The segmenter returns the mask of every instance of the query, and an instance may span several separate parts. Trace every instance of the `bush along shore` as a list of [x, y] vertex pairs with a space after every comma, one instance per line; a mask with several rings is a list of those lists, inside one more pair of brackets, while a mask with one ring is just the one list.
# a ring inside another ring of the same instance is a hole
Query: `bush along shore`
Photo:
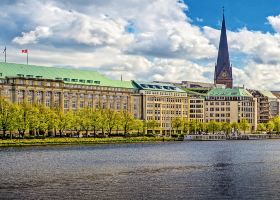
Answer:
[[73, 138], [64, 137], [60, 138], [43, 138], [37, 139], [39, 138], [11, 139], [6, 139], [0, 140], [0, 147], [4, 147], [23, 146], [31, 146], [52, 145], [71, 145], [90, 144], [106, 144], [127, 143], [133, 143], [152, 142], [156, 142], [175, 141], [179, 139], [177, 138], [163, 137], [122, 137], [100, 138]]

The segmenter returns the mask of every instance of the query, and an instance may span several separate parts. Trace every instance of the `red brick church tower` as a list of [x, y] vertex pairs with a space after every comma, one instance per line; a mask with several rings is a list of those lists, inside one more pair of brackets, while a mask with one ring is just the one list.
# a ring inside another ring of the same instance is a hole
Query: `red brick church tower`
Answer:
[[227, 88], [231, 88], [233, 87], [232, 68], [231, 64], [230, 64], [228, 48], [227, 38], [225, 21], [224, 12], [223, 14], [223, 18], [221, 31], [219, 47], [217, 62], [215, 68], [214, 83], [217, 84], [222, 84], [226, 85]]

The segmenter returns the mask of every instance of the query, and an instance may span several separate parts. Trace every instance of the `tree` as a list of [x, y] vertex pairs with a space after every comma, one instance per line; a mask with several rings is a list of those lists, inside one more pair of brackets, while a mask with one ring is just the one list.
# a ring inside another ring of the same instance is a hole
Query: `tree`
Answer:
[[200, 126], [201, 122], [199, 120], [193, 119], [195, 120], [191, 120], [189, 126], [190, 124], [190, 131], [195, 133], [196, 134], [198, 130], [200, 133], [200, 129], [201, 125]]
[[133, 126], [133, 121], [134, 119], [132, 115], [127, 111], [123, 111], [121, 114], [120, 120], [120, 124], [122, 127], [124, 131], [124, 134], [127, 135], [129, 131], [130, 131]]
[[212, 122], [211, 120], [208, 124], [208, 127], [207, 128], [209, 132], [213, 132], [211, 133], [213, 134], [221, 129], [221, 127], [220, 123], [212, 120]]
[[139, 119], [135, 119], [133, 122], [133, 128], [135, 131], [136, 129], [139, 136], [140, 132], [141, 131], [143, 135], [144, 131], [144, 125], [143, 121]]
[[97, 131], [100, 130], [102, 122], [101, 112], [100, 109], [96, 109], [94, 110], [93, 110], [90, 116], [91, 125], [92, 129], [94, 132], [94, 136], [96, 136]]
[[183, 119], [183, 132], [189, 134], [190, 126], [190, 122], [187, 121], [189, 120]]
[[242, 118], [240, 121], [239, 126], [241, 130], [243, 130], [244, 135], [246, 133], [244, 132], [250, 128], [250, 125], [248, 121], [246, 120], [248, 119]]
[[16, 107], [12, 104], [11, 103], [6, 101], [2, 98], [0, 98], [0, 124], [1, 128], [3, 131], [3, 138], [5, 137], [6, 133], [6, 131], [13, 129], [14, 129], [14, 122], [16, 115]]
[[223, 122], [221, 125], [221, 129], [226, 135], [230, 135], [228, 134], [230, 133], [232, 128], [230, 123], [226, 122]]
[[80, 129], [81, 127], [82, 131], [85, 131], [87, 137], [88, 137], [88, 133], [89, 131], [92, 127], [91, 117], [92, 115], [93, 110], [90, 108], [89, 107], [85, 107], [85, 108], [80, 109], [77, 114], [77, 115], [80, 120], [79, 119], [80, 123]]
[[274, 125], [273, 121], [269, 120], [271, 121], [267, 122], [266, 127], [267, 127], [267, 131], [272, 132], [273, 131], [275, 126]]
[[267, 129], [267, 127], [265, 123], [259, 123], [257, 126], [257, 130], [261, 132], [268, 130]]
[[120, 122], [120, 120], [121, 116], [120, 116], [119, 112], [115, 111], [111, 109], [107, 109], [107, 111], [106, 109], [104, 113], [105, 115], [105, 119], [104, 123], [106, 124], [106, 130], [109, 136], [111, 136], [112, 132], [112, 130], [116, 128]]
[[177, 117], [173, 118], [171, 122], [172, 128], [175, 128], [177, 134], [178, 134], [178, 130], [182, 128], [183, 126], [183, 119], [180, 117]]
[[272, 120], [272, 121], [274, 124], [274, 129], [278, 134], [280, 131], [280, 117], [274, 117]]
[[62, 135], [67, 128], [73, 128], [69, 125], [73, 124], [73, 120], [74, 116], [72, 111], [68, 111], [67, 113], [64, 113], [62, 109], [58, 108], [56, 108], [55, 112], [57, 120], [56, 127], [59, 132], [61, 138], [62, 136]]
[[155, 120], [148, 120], [146, 126], [147, 126], [147, 130], [152, 130], [153, 134], [155, 134], [155, 128], [159, 126], [158, 122]]
[[30, 118], [32, 118], [31, 114], [32, 115], [33, 114], [32, 109], [32, 105], [25, 102], [18, 104], [17, 110], [16, 121], [17, 121], [16, 126], [20, 136], [23, 137], [24, 137], [25, 133], [30, 129]]

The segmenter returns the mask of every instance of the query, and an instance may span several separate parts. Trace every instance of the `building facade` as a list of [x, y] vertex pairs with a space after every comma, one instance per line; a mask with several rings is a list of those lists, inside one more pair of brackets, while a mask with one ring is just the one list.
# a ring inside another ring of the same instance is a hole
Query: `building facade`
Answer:
[[258, 123], [266, 123], [272, 118], [276, 116], [279, 116], [279, 100], [272, 92], [263, 90], [248, 90], [257, 100], [257, 107], [258, 119]]
[[257, 99], [252, 96], [247, 90], [239, 88], [234, 88], [220, 89], [216, 88], [209, 91], [205, 99], [205, 122], [215, 121], [220, 122], [230, 122], [228, 123], [236, 122], [240, 122], [242, 118], [246, 119], [250, 123], [253, 130], [256, 130], [257, 124]]
[[65, 111], [74, 110], [85, 107], [97, 108], [108, 108], [116, 110], [126, 110], [131, 112], [132, 108], [132, 95], [136, 92], [134, 87], [130, 81], [121, 81], [111, 80], [94, 71], [85, 70], [69, 69], [46, 67], [27, 65], [23, 65], [7, 63], [0, 63], [1, 96], [7, 100], [15, 103], [26, 102], [33, 104], [43, 104], [48, 107], [55, 107], [60, 108]]
[[139, 91], [140, 99], [142, 110], [141, 119], [145, 121], [154, 120], [158, 122], [159, 126], [158, 133], [165, 134], [170, 134], [172, 129], [172, 121], [175, 117], [179, 117], [186, 120], [188, 119], [188, 101], [189, 101], [187, 93], [174, 85], [157, 83], [153, 82], [149, 83], [147, 82], [143, 82], [133, 81]]

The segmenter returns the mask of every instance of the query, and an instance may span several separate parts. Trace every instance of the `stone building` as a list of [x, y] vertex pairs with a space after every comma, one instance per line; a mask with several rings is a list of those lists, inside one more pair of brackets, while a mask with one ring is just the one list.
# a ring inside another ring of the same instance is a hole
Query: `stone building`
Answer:
[[257, 105], [258, 119], [258, 123], [265, 123], [269, 121], [272, 118], [276, 116], [279, 116], [279, 101], [278, 99], [272, 92], [263, 90], [248, 90], [257, 100]]
[[171, 123], [175, 117], [179, 117], [183, 118], [187, 120], [188, 116], [188, 97], [187, 93], [183, 90], [173, 85], [151, 82], [145, 82], [133, 81], [137, 88], [138, 88], [140, 97], [139, 101], [141, 102], [142, 106], [142, 110], [141, 119], [145, 121], [150, 120], [156, 120], [160, 126], [160, 129], [158, 129], [158, 132], [164, 134], [169, 134], [172, 128]]
[[252, 96], [247, 90], [239, 88], [230, 88], [222, 89], [216, 88], [209, 91], [205, 99], [205, 122], [215, 121], [220, 122], [230, 122], [228, 123], [236, 122], [240, 122], [241, 119], [244, 118], [248, 120], [254, 131], [257, 126], [257, 99]]
[[125, 81], [111, 80], [104, 76], [94, 71], [62, 68], [48, 67], [7, 63], [0, 63], [0, 78], [1, 84], [0, 88], [2, 97], [12, 102], [17, 103], [25, 101], [29, 103], [38, 103], [46, 105], [48, 107], [59, 107], [65, 111], [74, 110], [85, 107], [96, 107], [109, 108], [117, 110], [124, 110], [131, 111], [131, 97], [136, 91], [133, 85], [130, 81]]

